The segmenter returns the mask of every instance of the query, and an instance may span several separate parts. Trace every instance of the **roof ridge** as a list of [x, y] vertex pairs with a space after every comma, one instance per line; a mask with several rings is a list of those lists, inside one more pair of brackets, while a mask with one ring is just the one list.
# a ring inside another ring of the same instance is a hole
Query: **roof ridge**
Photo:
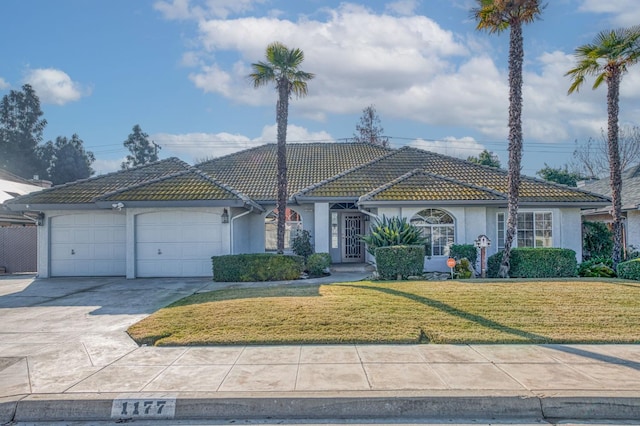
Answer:
[[209, 181], [239, 198], [244, 202], [258, 208], [260, 211], [264, 210], [261, 206], [243, 193], [227, 184], [221, 182], [195, 166], [190, 166], [190, 169], [203, 178]]
[[[187, 163], [176, 157], [171, 157], [142, 165], [135, 166], [129, 169], [115, 171], [74, 181], [65, 183], [60, 185], [55, 185], [48, 188], [44, 188], [42, 191], [38, 191], [38, 195], [47, 193], [52, 191], [56, 191], [62, 188], [66, 188], [86, 182], [93, 181], [110, 177], [119, 173], [143, 169], [143, 168], [150, 167], [165, 162], [177, 162], [182, 166], [190, 167]], [[25, 194], [6, 201], [9, 202], [14, 203], [14, 201], [18, 201], [23, 197], [30, 196], [34, 194]]]
[[262, 210], [261, 206], [239, 191], [236, 190], [225, 184], [224, 184], [209, 176], [204, 172], [196, 167], [188, 165], [188, 169], [162, 176], [130, 186], [119, 188], [94, 198], [91, 202], [95, 202], [130, 190], [135, 189], [165, 181], [174, 178], [192, 173], [193, 173], [228, 192], [240, 199], [240, 200], [257, 208]]
[[506, 200], [505, 194], [493, 189], [464, 182], [445, 176], [429, 172], [421, 168], [416, 168], [386, 183], [364, 195], [359, 198], [358, 202], [367, 200], [372, 198], [376, 195], [418, 174], [429, 176], [437, 179], [442, 180], [462, 186], [475, 189], [495, 195]]
[[415, 175], [421, 171], [422, 169], [416, 168], [382, 185], [363, 195], [358, 198], [358, 202], [367, 200], [378, 194]]
[[558, 183], [551, 181], [549, 181], [539, 178], [527, 176], [523, 176], [527, 179], [531, 181], [547, 185], [548, 186], [578, 192], [589, 195], [596, 196], [602, 198], [607, 201], [611, 201], [608, 197], [604, 197], [603, 195], [577, 187], [574, 187]]
[[[277, 146], [277, 142], [269, 142], [248, 148], [204, 161], [194, 165], [197, 167], [226, 158], [228, 158], [253, 151]], [[358, 145], [367, 146], [372, 144], [365, 142], [353, 142], [345, 141], [341, 142], [336, 140], [333, 142], [324, 142], [320, 141], [314, 142], [286, 142], [287, 146], [313, 146], [340, 145]], [[395, 149], [380, 146], [376, 146], [376, 148], [391, 151]]]
[[296, 193], [292, 194], [290, 198], [303, 195], [305, 193], [321, 187], [321, 186], [334, 181], [347, 175], [370, 165], [376, 163], [392, 156], [400, 152], [404, 147], [400, 149], [390, 149], [390, 151], [375, 158], [365, 163], [361, 164], [339, 173], [329, 178], [313, 184], [298, 191]]
[[232, 157], [241, 154], [260, 149], [266, 147], [270, 145], [277, 145], [274, 143], [267, 143], [251, 147], [238, 151], [233, 152], [201, 162], [194, 165], [196, 167], [198, 167], [215, 161], [219, 161], [220, 159]]

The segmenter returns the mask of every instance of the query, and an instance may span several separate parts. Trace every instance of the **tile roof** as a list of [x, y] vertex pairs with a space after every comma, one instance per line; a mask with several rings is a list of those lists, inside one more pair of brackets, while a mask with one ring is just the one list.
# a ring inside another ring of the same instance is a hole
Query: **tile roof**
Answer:
[[105, 201], [167, 201], [232, 200], [241, 200], [261, 210], [263, 209], [241, 193], [213, 179], [194, 167], [174, 174], [164, 176], [132, 186], [111, 192], [97, 198], [96, 200]]
[[[312, 185], [293, 195], [297, 198], [357, 198], [379, 188], [406, 173], [418, 169], [428, 173], [449, 179], [463, 185], [469, 185], [496, 191], [506, 197], [507, 191], [507, 171], [480, 165], [463, 160], [411, 147], [405, 147], [386, 154], [318, 184]], [[547, 202], [604, 203], [607, 199], [598, 195], [557, 184], [523, 176], [520, 189], [520, 202]]]
[[53, 187], [31, 194], [15, 198], [7, 203], [11, 204], [74, 204], [93, 203], [95, 199], [110, 192], [134, 186], [189, 169], [189, 165], [181, 160], [174, 157], [130, 169], [97, 176]]
[[[640, 165], [639, 165], [626, 169], [622, 174], [622, 201], [623, 209], [637, 209], [640, 205]], [[603, 195], [609, 197], [611, 196], [610, 178], [605, 178], [585, 185], [582, 189]]]
[[502, 194], [492, 190], [458, 182], [448, 178], [428, 173], [420, 169], [416, 169], [360, 197], [358, 203], [370, 201], [496, 201], [494, 200], [505, 201], [506, 197]]
[[[474, 201], [498, 201], [506, 199], [507, 185], [507, 172], [458, 159], [410, 147], [393, 150], [363, 143], [315, 143], [311, 144], [291, 144], [287, 145], [289, 194], [300, 201], [307, 199], [382, 201], [410, 202], [423, 200]], [[114, 201], [148, 202], [237, 201], [262, 209], [255, 201], [272, 202], [276, 199], [276, 144], [268, 144], [208, 161], [192, 167], [175, 157], [138, 167], [74, 182], [15, 198], [7, 203], [18, 207], [27, 204], [36, 206], [108, 203]], [[520, 201], [524, 203], [576, 203], [582, 207], [603, 206], [611, 202], [607, 198], [588, 192], [523, 176], [520, 192]]]
[[[292, 194], [315, 183], [320, 182], [354, 167], [370, 161], [392, 150], [365, 143], [311, 143], [309, 144], [287, 144], [288, 192]], [[277, 169], [276, 160], [276, 144], [268, 144], [215, 159], [196, 165], [196, 167], [218, 180], [227, 184], [257, 201], [276, 200], [276, 175]]]

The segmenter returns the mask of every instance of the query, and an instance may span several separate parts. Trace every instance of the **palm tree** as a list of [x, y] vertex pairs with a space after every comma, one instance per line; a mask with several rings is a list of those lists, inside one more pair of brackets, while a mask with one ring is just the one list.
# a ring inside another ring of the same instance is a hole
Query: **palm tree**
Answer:
[[307, 81], [314, 79], [314, 74], [298, 70], [304, 59], [304, 52], [298, 48], [290, 49], [280, 42], [275, 42], [268, 45], [266, 49], [266, 62], [253, 63], [251, 66], [254, 72], [248, 75], [256, 88], [275, 82], [278, 97], [276, 109], [277, 132], [277, 252], [281, 255], [284, 251], [285, 226], [287, 193], [286, 135], [287, 129], [289, 100], [292, 94], [303, 98], [307, 93]]
[[511, 246], [517, 231], [517, 220], [521, 162], [522, 156], [522, 87], [523, 83], [522, 70], [524, 56], [522, 26], [538, 19], [544, 7], [539, 0], [477, 0], [478, 6], [472, 9], [471, 14], [476, 21], [478, 30], [487, 30], [490, 34], [499, 33], [510, 28], [509, 55], [509, 119], [508, 124], [509, 128], [508, 193], [508, 217], [504, 252], [499, 271], [499, 276], [504, 278], [508, 277], [510, 266]]
[[568, 91], [569, 95], [579, 90], [588, 75], [595, 77], [593, 89], [597, 89], [603, 82], [607, 83], [608, 133], [607, 139], [610, 174], [611, 198], [612, 198], [613, 236], [614, 240], [612, 258], [615, 267], [622, 259], [622, 204], [621, 195], [622, 185], [619, 146], [619, 128], [618, 123], [619, 101], [619, 89], [622, 76], [630, 65], [637, 63], [640, 58], [640, 25], [629, 28], [624, 28], [600, 32], [595, 38], [593, 43], [580, 46], [575, 49], [576, 67], [568, 71], [565, 75], [572, 77], [572, 83]]

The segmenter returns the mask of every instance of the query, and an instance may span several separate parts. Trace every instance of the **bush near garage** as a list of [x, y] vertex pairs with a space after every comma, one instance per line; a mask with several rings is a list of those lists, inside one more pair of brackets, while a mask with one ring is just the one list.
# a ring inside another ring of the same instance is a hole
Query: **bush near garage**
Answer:
[[375, 255], [377, 270], [380, 279], [387, 280], [392, 280], [406, 278], [413, 276], [418, 276], [422, 274], [424, 266], [424, 245], [403, 245], [401, 246], [389, 246], [376, 248]]
[[327, 270], [330, 266], [331, 262], [331, 257], [329, 253], [314, 253], [309, 255], [306, 261], [306, 269], [309, 275], [313, 277], [321, 276], [325, 275]]
[[231, 282], [274, 281], [298, 279], [303, 271], [304, 265], [304, 260], [301, 256], [264, 253], [246, 254], [216, 256], [212, 257], [213, 271], [213, 280], [219, 282]]
[[[513, 248], [511, 251], [511, 258], [509, 276], [512, 278], [545, 278], [568, 277], [575, 277], [577, 272], [577, 264], [575, 251], [569, 249], [553, 248]], [[503, 251], [500, 251], [488, 258], [488, 268], [487, 273], [490, 278], [497, 278], [500, 264], [502, 259]]]
[[625, 262], [622, 262], [617, 265], [617, 273], [619, 278], [634, 280], [640, 281], [640, 258], [636, 258]]

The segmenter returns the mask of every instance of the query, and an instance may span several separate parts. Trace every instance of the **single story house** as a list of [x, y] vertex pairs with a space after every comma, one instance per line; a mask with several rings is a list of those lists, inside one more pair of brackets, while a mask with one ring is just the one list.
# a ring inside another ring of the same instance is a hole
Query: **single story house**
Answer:
[[[623, 234], [624, 246], [629, 250], [640, 251], [640, 165], [636, 165], [622, 172], [622, 208], [624, 221], [623, 224]], [[583, 219], [587, 221], [601, 222], [609, 224], [612, 223], [611, 208], [611, 204], [604, 207], [591, 209], [583, 211]], [[607, 178], [580, 184], [580, 188], [594, 193], [600, 194], [607, 197], [611, 196], [610, 178]]]
[[[7, 201], [11, 210], [43, 213], [42, 225], [39, 229], [39, 273], [40, 277], [61, 276], [124, 276], [129, 277], [211, 276], [211, 255], [255, 253], [275, 250], [276, 217], [276, 144], [267, 144], [191, 166], [175, 158], [70, 183]], [[311, 232], [315, 252], [329, 252], [334, 263], [362, 262], [371, 261], [360, 238], [375, 217], [402, 216], [420, 227], [429, 240], [424, 270], [445, 270], [450, 244], [472, 243], [482, 234], [492, 241], [489, 254], [503, 248], [507, 209], [507, 171], [415, 148], [390, 149], [362, 143], [312, 143], [308, 144], [287, 144], [289, 201], [286, 213], [287, 234], [290, 238], [298, 228]], [[607, 197], [523, 176], [521, 189], [517, 246], [571, 248], [581, 257], [581, 210], [605, 207], [610, 201]]]

